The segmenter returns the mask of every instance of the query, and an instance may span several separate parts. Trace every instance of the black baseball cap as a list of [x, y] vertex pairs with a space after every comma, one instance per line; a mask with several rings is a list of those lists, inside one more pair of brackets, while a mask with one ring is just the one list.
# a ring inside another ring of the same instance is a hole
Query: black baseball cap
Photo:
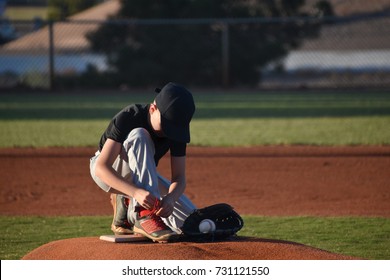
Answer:
[[170, 82], [161, 89], [157, 88], [155, 90], [158, 94], [155, 99], [157, 107], [161, 114], [161, 124], [163, 132], [168, 138], [178, 142], [190, 143], [190, 122], [195, 111], [195, 106], [192, 94], [184, 87], [178, 84]]

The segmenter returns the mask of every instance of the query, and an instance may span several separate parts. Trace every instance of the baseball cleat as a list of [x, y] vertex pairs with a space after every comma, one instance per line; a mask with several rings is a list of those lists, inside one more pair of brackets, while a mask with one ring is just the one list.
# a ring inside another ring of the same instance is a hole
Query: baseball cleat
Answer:
[[156, 242], [162, 243], [166, 243], [175, 239], [178, 235], [167, 226], [160, 217], [154, 213], [158, 210], [158, 206], [151, 210], [147, 210], [141, 207], [138, 207], [137, 212], [137, 217], [135, 221], [133, 232], [141, 234]]
[[126, 197], [122, 195], [115, 194], [111, 194], [111, 201], [114, 211], [113, 222], [112, 220], [111, 229], [114, 234], [121, 235], [133, 234], [133, 225], [128, 221], [127, 216], [128, 207], [130, 202], [130, 200]]

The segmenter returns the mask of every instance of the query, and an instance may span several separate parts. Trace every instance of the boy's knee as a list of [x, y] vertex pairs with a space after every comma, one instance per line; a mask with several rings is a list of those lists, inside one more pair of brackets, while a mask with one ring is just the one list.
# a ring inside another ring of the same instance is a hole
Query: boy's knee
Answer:
[[130, 133], [128, 137], [131, 138], [148, 139], [151, 137], [148, 131], [144, 128], [134, 128]]
[[125, 148], [127, 145], [126, 143], [130, 144], [131, 147], [134, 144], [145, 144], [148, 146], [154, 146], [151, 135], [150, 134], [145, 128], [134, 128], [129, 134], [124, 144]]

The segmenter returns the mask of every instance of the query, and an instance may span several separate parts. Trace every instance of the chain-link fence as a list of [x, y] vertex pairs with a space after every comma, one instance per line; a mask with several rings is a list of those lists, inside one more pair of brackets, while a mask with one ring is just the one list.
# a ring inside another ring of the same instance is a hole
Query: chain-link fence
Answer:
[[[139, 86], [138, 81], [150, 75], [150, 85], [156, 85], [154, 79], [160, 75], [164, 79], [183, 81], [200, 87], [207, 85], [231, 87], [236, 86], [253, 86], [264, 89], [321, 88], [355, 88], [359, 87], [382, 88], [390, 88], [390, 33], [387, 28], [390, 24], [390, 15], [383, 14], [373, 17], [328, 18], [321, 22], [314, 22], [317, 29], [311, 33], [297, 27], [313, 22], [313, 19], [300, 18], [268, 19], [261, 18], [241, 19], [140, 20], [115, 21], [73, 20], [58, 22], [28, 21], [1, 21], [0, 70], [0, 89], [7, 90], [18, 88], [32, 89], [77, 88], [111, 88]], [[171, 55], [157, 45], [147, 51], [133, 52], [148, 42], [152, 45], [162, 39], [150, 38], [154, 36], [165, 38], [171, 36], [188, 46], [197, 44], [198, 48], [176, 47], [175, 41], [171, 42]], [[141, 43], [128, 37], [123, 40], [118, 37], [100, 35], [91, 41], [91, 34], [95, 34], [103, 26], [112, 26], [108, 31], [109, 35], [116, 32], [133, 32], [137, 38], [145, 38]], [[134, 56], [124, 56], [125, 50], [122, 46], [131, 46]], [[170, 76], [165, 75], [166, 69], [175, 67], [180, 70]], [[269, 43], [266, 47], [256, 42], [259, 38]], [[180, 33], [172, 35], [175, 31], [174, 27], [180, 26]], [[255, 68], [250, 74], [244, 71], [249, 67]], [[177, 55], [177, 61], [168, 58], [173, 54]], [[248, 75], [257, 75], [246, 80]], [[288, 32], [295, 32], [292, 37]], [[209, 83], [210, 78], [216, 83]], [[284, 50], [277, 53], [277, 49]]]

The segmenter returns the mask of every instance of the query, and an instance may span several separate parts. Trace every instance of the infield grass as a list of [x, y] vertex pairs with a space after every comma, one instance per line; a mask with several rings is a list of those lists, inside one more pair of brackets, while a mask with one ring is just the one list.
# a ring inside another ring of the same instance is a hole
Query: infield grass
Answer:
[[[390, 260], [390, 220], [385, 218], [341, 217], [334, 218], [314, 217], [264, 217], [244, 216], [245, 226], [239, 233], [240, 236], [250, 236], [272, 240], [273, 242], [286, 241], [299, 243], [336, 253], [348, 255], [365, 259]], [[30, 251], [51, 241], [74, 237], [99, 236], [105, 234], [111, 234], [109, 227], [112, 220], [112, 216], [80, 217], [10, 217], [0, 216], [0, 256], [1, 260], [14, 259], [20, 259]]]

